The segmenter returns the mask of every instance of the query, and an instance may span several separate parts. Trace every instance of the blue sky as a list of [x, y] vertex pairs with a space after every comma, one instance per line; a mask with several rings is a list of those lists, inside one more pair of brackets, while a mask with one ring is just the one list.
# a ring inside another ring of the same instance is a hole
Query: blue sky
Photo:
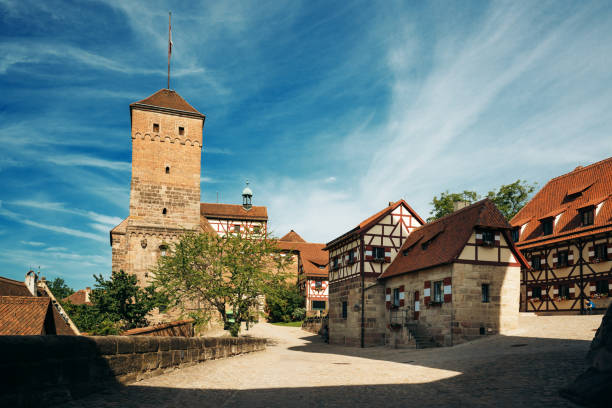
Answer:
[[309, 241], [327, 242], [395, 199], [404, 198], [425, 218], [429, 213], [431, 198], [443, 191], [477, 190], [482, 193], [521, 178], [541, 185], [553, 177], [612, 155], [612, 3], [581, 1], [471, 2], [315, 1], [173, 2], [153, 1], [48, 1], [0, 0], [0, 213], [0, 275], [21, 280], [29, 267], [40, 268], [48, 278], [63, 277], [76, 289], [93, 284], [92, 273], [110, 273], [109, 229], [128, 215], [131, 149], [128, 105], [166, 87], [167, 11], [173, 10], [173, 72], [171, 86], [206, 116], [202, 176], [202, 200], [238, 203], [246, 177], [251, 181], [255, 204], [268, 206], [271, 227], [279, 236], [293, 228]]

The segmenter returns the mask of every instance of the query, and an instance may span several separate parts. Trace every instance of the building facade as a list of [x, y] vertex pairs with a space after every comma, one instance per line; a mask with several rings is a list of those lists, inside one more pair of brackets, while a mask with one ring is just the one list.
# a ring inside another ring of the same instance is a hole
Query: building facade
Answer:
[[612, 157], [585, 167], [578, 167], [573, 171], [550, 180], [511, 221], [513, 239], [530, 264], [521, 271], [521, 310], [529, 312], [562, 313], [587, 313], [590, 300], [595, 304], [595, 308], [603, 310], [611, 303], [612, 279]]
[[306, 242], [301, 236], [292, 230], [287, 234], [278, 240], [278, 246], [281, 250], [286, 251], [288, 256], [296, 256], [295, 261], [290, 264], [290, 271], [297, 280], [297, 284], [301, 294], [304, 297], [307, 316], [320, 315], [326, 314], [329, 306], [328, 297], [329, 274], [328, 265], [329, 260], [327, 252], [324, 250], [325, 244]]
[[402, 247], [400, 253], [389, 267], [378, 279], [385, 292], [385, 315], [387, 344], [394, 346], [451, 346], [489, 334], [501, 333], [518, 328], [518, 318], [520, 275], [521, 265], [525, 266], [526, 262], [512, 242], [509, 233], [511, 226], [491, 201], [486, 199], [425, 225], [412, 232]]
[[360, 347], [385, 344], [385, 326], [384, 289], [377, 281], [378, 277], [385, 272], [398, 253], [404, 242], [412, 231], [424, 224], [423, 220], [403, 199], [394, 203], [390, 203], [387, 207], [365, 220], [351, 230], [328, 243], [325, 248], [329, 254], [329, 341], [334, 344], [359, 345]]

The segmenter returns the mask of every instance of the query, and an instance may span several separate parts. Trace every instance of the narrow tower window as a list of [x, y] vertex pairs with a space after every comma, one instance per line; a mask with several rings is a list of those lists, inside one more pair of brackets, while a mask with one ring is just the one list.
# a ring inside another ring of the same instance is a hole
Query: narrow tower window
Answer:
[[170, 173], [170, 168], [171, 167], [167, 166], [165, 168], [165, 173], [168, 174]]
[[159, 124], [155, 123], [153, 125], [153, 132], [159, 132]]
[[184, 127], [180, 127], [178, 128], [179, 130], [179, 135], [184, 135]]
[[163, 208], [162, 213], [164, 215], [168, 214], [167, 213], [167, 209], [165, 208]]

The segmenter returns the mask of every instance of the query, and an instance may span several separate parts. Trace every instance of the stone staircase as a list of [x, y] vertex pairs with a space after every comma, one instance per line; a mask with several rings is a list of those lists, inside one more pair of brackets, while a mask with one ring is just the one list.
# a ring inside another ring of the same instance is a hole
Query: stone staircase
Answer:
[[434, 340], [432, 336], [427, 332], [427, 330], [415, 322], [410, 322], [405, 324], [415, 341], [416, 347], [418, 349], [438, 347], [438, 344]]

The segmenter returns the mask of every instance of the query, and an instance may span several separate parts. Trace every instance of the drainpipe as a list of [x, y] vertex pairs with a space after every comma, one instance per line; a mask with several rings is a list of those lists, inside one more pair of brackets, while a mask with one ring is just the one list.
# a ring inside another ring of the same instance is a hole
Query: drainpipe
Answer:
[[360, 248], [361, 256], [360, 263], [361, 285], [361, 324], [360, 343], [361, 349], [365, 347], [364, 343], [365, 327], [365, 301], [364, 282], [364, 254], [365, 256], [364, 247], [364, 240], [362, 235], [360, 238], [360, 244], [361, 250]]

